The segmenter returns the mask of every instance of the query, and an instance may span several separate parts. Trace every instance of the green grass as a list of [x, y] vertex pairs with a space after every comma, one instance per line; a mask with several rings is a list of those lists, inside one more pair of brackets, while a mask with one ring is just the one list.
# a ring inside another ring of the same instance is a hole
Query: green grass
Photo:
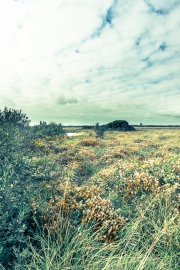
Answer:
[[[84, 130], [82, 135], [74, 137], [66, 137], [60, 141], [39, 140], [34, 153], [34, 157], [30, 163], [37, 167], [38, 175], [35, 190], [28, 196], [39, 204], [33, 208], [32, 212], [36, 229], [33, 236], [29, 236], [29, 257], [25, 256], [27, 251], [19, 250], [12, 269], [21, 270], [58, 270], [63, 269], [88, 270], [92, 269], [116, 270], [168, 269], [180, 270], [180, 144], [179, 130], [163, 129], [158, 130], [152, 129], [133, 132], [105, 132], [103, 139], [97, 138], [93, 131]], [[41, 216], [46, 215], [47, 204], [52, 217], [53, 210], [58, 209], [56, 203], [50, 205], [49, 201], [62, 197], [63, 201], [67, 195], [67, 205], [73, 206], [72, 202], [82, 200], [83, 206], [87, 211], [86, 192], [82, 194], [80, 200], [76, 197], [78, 193], [73, 188], [74, 183], [80, 187], [86, 186], [90, 188], [94, 185], [103, 189], [103, 194], [92, 194], [92, 200], [99, 196], [104, 200], [109, 200], [113, 205], [115, 213], [124, 218], [125, 222], [118, 230], [116, 241], [101, 240], [101, 236], [105, 234], [108, 240], [108, 233], [104, 231], [105, 223], [101, 223], [99, 231], [93, 229], [96, 224], [88, 222], [83, 227], [82, 220], [83, 214], [77, 208], [72, 219], [70, 214], [64, 218], [65, 207], [59, 213], [59, 217], [56, 221], [56, 232], [52, 233], [51, 225], [55, 223], [47, 223], [46, 228]], [[65, 189], [63, 195], [60, 191], [60, 186], [65, 186], [68, 182], [71, 192]]]
[[173, 209], [171, 206], [172, 195], [167, 197], [162, 196], [152, 196], [147, 200], [135, 207], [135, 217], [130, 220], [119, 233], [119, 240], [111, 244], [107, 244], [99, 243], [91, 232], [91, 230], [84, 230], [81, 226], [75, 230], [67, 222], [60, 224], [61, 228], [59, 235], [52, 236], [50, 233], [48, 235], [42, 232], [41, 236], [37, 237], [42, 249], [38, 252], [32, 247], [32, 261], [26, 265], [16, 267], [16, 269], [45, 269], [49, 270], [64, 269], [108, 269], [128, 269], [179, 269], [179, 257], [180, 253], [179, 246], [179, 233], [178, 218], [174, 218], [173, 213]]

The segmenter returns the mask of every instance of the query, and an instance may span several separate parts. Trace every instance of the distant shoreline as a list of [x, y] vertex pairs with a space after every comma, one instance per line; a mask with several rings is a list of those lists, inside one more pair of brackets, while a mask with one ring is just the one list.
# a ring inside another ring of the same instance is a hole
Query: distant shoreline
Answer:
[[[180, 125], [129, 125], [131, 126], [139, 128], [180, 128]], [[63, 125], [64, 128], [82, 128], [86, 129], [90, 128], [94, 128], [96, 126], [86, 125], [80, 125], [82, 126], [78, 125], [77, 126], [75, 125]]]
[[180, 125], [132, 125], [130, 126], [139, 127], [180, 127]]

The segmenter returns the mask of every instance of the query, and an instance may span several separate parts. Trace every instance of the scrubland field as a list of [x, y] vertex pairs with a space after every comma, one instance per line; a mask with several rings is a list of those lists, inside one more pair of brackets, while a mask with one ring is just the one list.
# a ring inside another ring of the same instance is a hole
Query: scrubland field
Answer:
[[62, 270], [101, 270], [135, 270], [180, 269], [180, 129], [140, 129], [130, 132], [106, 131], [103, 138], [97, 137], [93, 130], [84, 130], [72, 129], [65, 132], [79, 132], [79, 136], [70, 136], [64, 135], [34, 140], [28, 143], [26, 148], [22, 150], [18, 133], [15, 141], [13, 136], [7, 143], [6, 149], [1, 143], [1, 154], [5, 156], [0, 167], [1, 193], [0, 256], [2, 269]]

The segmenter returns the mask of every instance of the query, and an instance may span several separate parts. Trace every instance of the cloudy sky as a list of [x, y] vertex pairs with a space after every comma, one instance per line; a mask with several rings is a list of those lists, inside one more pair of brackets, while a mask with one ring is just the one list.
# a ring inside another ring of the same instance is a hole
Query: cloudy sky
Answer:
[[64, 125], [71, 124], [94, 124], [98, 122], [102, 124], [115, 120], [125, 120], [132, 124], [180, 124], [180, 0], [31, 0], [0, 0], [0, 109], [3, 110], [5, 106], [9, 108], [20, 109], [28, 116], [32, 124], [38, 124], [40, 120], [57, 122]]

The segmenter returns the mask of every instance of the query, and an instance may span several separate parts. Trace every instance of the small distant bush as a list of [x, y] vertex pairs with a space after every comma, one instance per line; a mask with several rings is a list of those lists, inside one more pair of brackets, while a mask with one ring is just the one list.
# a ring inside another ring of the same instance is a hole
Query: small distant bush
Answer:
[[106, 128], [102, 126], [102, 127], [98, 124], [100, 123], [96, 123], [94, 131], [95, 131], [97, 137], [102, 138], [104, 138], [104, 133], [106, 129]]

